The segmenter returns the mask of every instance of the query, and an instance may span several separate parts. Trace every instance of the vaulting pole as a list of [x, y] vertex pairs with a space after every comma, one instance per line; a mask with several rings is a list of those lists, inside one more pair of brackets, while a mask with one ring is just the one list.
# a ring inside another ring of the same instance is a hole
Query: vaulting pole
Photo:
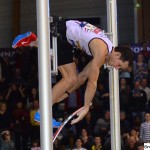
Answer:
[[36, 7], [37, 9], [37, 21], [38, 41], [38, 62], [39, 82], [39, 91], [40, 109], [40, 113], [41, 117], [40, 124], [40, 134], [41, 146], [41, 150], [53, 150], [53, 139], [52, 120], [52, 110], [51, 83], [51, 73], [50, 54], [50, 36], [49, 17], [49, 7], [50, 9], [49, 1], [47, 0], [38, 0], [36, 1], [37, 5]]
[[[119, 96], [119, 79], [118, 70], [114, 69], [113, 67], [109, 67], [109, 77], [110, 99], [110, 103], [111, 121], [111, 150], [119, 150], [121, 149], [120, 130], [120, 113]], [[107, 0], [107, 26], [108, 32], [113, 34], [111, 37], [111, 41], [112, 41], [114, 46], [117, 46], [118, 44], [117, 21], [117, 5], [116, 0]]]

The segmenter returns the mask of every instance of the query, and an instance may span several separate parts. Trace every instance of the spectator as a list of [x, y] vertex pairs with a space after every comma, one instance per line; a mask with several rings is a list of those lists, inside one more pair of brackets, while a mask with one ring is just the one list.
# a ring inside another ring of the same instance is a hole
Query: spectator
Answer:
[[20, 100], [25, 104], [26, 104], [26, 100], [25, 87], [21, 85], [18, 87], [17, 84], [13, 83], [12, 83], [9, 88], [6, 94], [5, 99], [8, 103], [9, 109], [11, 109], [12, 110], [16, 104], [18, 100], [19, 102]]
[[16, 104], [16, 107], [12, 110], [13, 124], [14, 127], [13, 128], [15, 138], [15, 142], [16, 150], [22, 150], [20, 149], [26, 150], [27, 148], [27, 143], [29, 136], [30, 127], [29, 122], [29, 113], [25, 108], [23, 105], [22, 101], [18, 101]]
[[0, 90], [2, 94], [8, 87], [11, 79], [12, 72], [12, 70], [9, 60], [9, 58], [5, 56], [6, 57], [0, 58]]
[[83, 142], [83, 147], [87, 149], [88, 150], [90, 149], [94, 142], [93, 139], [93, 137], [88, 135], [88, 134], [87, 130], [83, 128], [81, 131], [80, 139], [81, 138]]
[[135, 130], [137, 129], [132, 128], [130, 131], [130, 135], [135, 137], [137, 143], [138, 141], [139, 143], [139, 131]]
[[12, 127], [12, 124], [11, 119], [12, 121], [10, 113], [8, 110], [6, 102], [1, 102], [0, 105], [0, 133], [2, 130], [9, 129]]
[[89, 111], [85, 116], [83, 119], [84, 120], [80, 120], [82, 121], [80, 122], [75, 126], [78, 126], [79, 129], [77, 130], [81, 130], [81, 128], [86, 128], [86, 129], [90, 136], [93, 134], [93, 130], [95, 125], [95, 121], [93, 120], [91, 111]]
[[142, 51], [139, 53], [142, 53], [144, 57], [145, 63], [148, 63], [148, 61], [150, 57], [150, 50], [149, 52], [147, 48], [147, 44], [148, 43], [144, 42], [143, 43]]
[[141, 84], [140, 89], [144, 91], [145, 91], [147, 98], [147, 109], [145, 110], [149, 111], [150, 109], [150, 89], [147, 84], [148, 84], [148, 82], [146, 78], [142, 78], [141, 80]]
[[105, 88], [104, 84], [100, 82], [97, 83], [97, 88], [94, 98], [94, 107], [99, 110], [96, 110], [100, 113], [102, 113], [102, 111], [107, 110], [109, 110], [109, 104], [110, 106], [109, 99], [109, 93], [108, 88]]
[[30, 111], [30, 117], [31, 131], [31, 140], [35, 140], [40, 139], [40, 123], [34, 120], [34, 116], [35, 114], [39, 109], [39, 100], [34, 100], [33, 102], [33, 106]]
[[140, 133], [140, 141], [145, 143], [148, 142], [149, 144], [150, 140], [150, 113], [145, 113], [145, 122], [141, 124]]
[[19, 47], [15, 49], [16, 51], [16, 68], [20, 68], [19, 69], [21, 72], [24, 79], [28, 79], [31, 68], [31, 64], [33, 60], [32, 59], [32, 55], [33, 51], [32, 53], [33, 48], [27, 47]]
[[12, 78], [12, 81], [10, 82], [17, 84], [18, 85], [22, 85], [27, 86], [27, 82], [25, 80], [22, 76], [20, 68], [15, 68], [15, 70], [14, 74]]
[[40, 148], [40, 144], [38, 140], [34, 140], [33, 142], [32, 140], [31, 150], [42, 150]]
[[130, 120], [131, 128], [133, 128], [137, 131], [140, 131], [141, 121], [142, 123], [141, 118], [139, 115], [136, 115], [136, 116], [131, 119], [133, 120]]
[[132, 89], [131, 93], [130, 108], [132, 112], [132, 116], [134, 117], [134, 116], [139, 114], [143, 120], [144, 116], [145, 115], [143, 115], [145, 111], [145, 108], [147, 100], [146, 93], [142, 90], [140, 88], [140, 83], [139, 81], [135, 81], [133, 91]]
[[[68, 123], [69, 124], [66, 124], [62, 131], [63, 132], [61, 132], [64, 137], [68, 137], [68, 132], [74, 135], [75, 137], [77, 133], [76, 126], [75, 124], [72, 125]], [[64, 115], [63, 121], [67, 118], [69, 117], [68, 113], [65, 112]]]
[[32, 66], [30, 72], [30, 78], [28, 80], [29, 87], [38, 87], [38, 71], [37, 67], [38, 69], [37, 64], [32, 64]]
[[128, 86], [127, 82], [125, 78], [120, 78], [119, 88], [120, 102], [120, 109], [126, 111], [124, 112], [128, 112], [129, 102], [131, 89], [129, 85]]
[[0, 150], [15, 150], [15, 145], [13, 140], [12, 139], [12, 135], [11, 137], [10, 131], [6, 130], [5, 129], [2, 133], [1, 131], [0, 140]]
[[122, 143], [121, 142], [122, 145], [121, 146], [125, 147], [124, 146], [129, 135], [130, 128], [130, 124], [127, 119], [126, 116], [126, 115], [125, 111], [121, 111], [120, 114], [120, 125], [121, 137]]
[[110, 127], [110, 111], [106, 110], [108, 111], [105, 111], [104, 116], [103, 118], [99, 118], [96, 123], [94, 129], [94, 134], [100, 134], [102, 137], [102, 141], [104, 137], [109, 133]]
[[143, 56], [140, 52], [138, 55], [137, 62], [135, 62], [133, 70], [134, 76], [134, 81], [139, 80], [144, 77], [148, 78], [147, 77], [148, 73], [148, 66], [145, 62], [144, 64]]
[[[74, 141], [74, 137], [75, 137], [77, 133], [76, 126], [75, 124], [72, 125], [69, 123], [65, 125], [61, 132], [62, 140], [62, 141], [64, 145], [68, 145], [68, 143], [70, 147], [72, 147], [74, 142], [72, 141]], [[66, 113], [64, 113], [64, 121], [69, 115]]]
[[76, 140], [75, 147], [77, 147], [72, 150], [87, 150], [89, 149], [83, 148], [83, 142], [81, 138], [77, 138]]
[[29, 94], [29, 102], [32, 102], [33, 104], [33, 101], [39, 98], [39, 93], [37, 88], [36, 87], [32, 87]]
[[129, 70], [119, 70], [119, 78], [121, 79], [123, 78], [128, 82], [126, 83], [130, 85], [132, 79], [131, 76], [132, 68], [127, 69]]
[[125, 147], [125, 150], [137, 150], [137, 144], [136, 140], [134, 136], [129, 136], [128, 140], [127, 138], [127, 143]]
[[61, 150], [61, 144], [59, 139], [57, 137], [54, 142], [53, 149], [56, 150]]
[[130, 129], [130, 125], [126, 117], [126, 113], [123, 111], [121, 111], [120, 114], [120, 125], [121, 131], [121, 135], [124, 136], [124, 134], [128, 133]]
[[94, 137], [94, 145], [92, 145], [91, 150], [102, 150], [102, 148], [101, 137], [97, 135], [97, 136]]
[[32, 107], [33, 103], [34, 100], [39, 99], [39, 93], [37, 88], [36, 87], [32, 87], [29, 92], [27, 106], [28, 108]]

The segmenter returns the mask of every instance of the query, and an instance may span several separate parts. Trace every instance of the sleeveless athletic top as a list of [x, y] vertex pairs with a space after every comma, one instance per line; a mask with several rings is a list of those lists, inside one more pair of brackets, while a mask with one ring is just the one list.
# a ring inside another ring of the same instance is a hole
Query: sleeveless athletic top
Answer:
[[74, 20], [70, 20], [66, 22], [67, 31], [66, 32], [66, 36], [69, 43], [74, 47], [84, 51], [89, 55], [92, 55], [90, 51], [89, 44], [91, 40], [97, 38], [103, 40], [106, 44], [108, 48], [108, 54], [110, 54], [112, 50], [113, 46], [112, 42], [111, 42], [101, 29], [98, 28], [91, 24], [86, 22], [82, 22]]

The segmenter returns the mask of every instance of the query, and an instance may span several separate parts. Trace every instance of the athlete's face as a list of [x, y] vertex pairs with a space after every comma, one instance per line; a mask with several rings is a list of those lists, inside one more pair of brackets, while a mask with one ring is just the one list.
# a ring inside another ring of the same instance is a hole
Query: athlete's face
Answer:
[[119, 52], [116, 52], [114, 50], [110, 56], [109, 62], [108, 63], [109, 65], [114, 67], [114, 68], [118, 70], [119, 69], [127, 69], [129, 66], [129, 62], [127, 61], [123, 61], [120, 59], [121, 55]]
[[113, 64], [112, 66], [116, 69], [118, 70], [119, 69], [124, 69], [124, 70], [128, 68], [128, 63], [129, 65], [128, 61], [123, 62], [122, 60], [118, 59], [119, 60], [116, 59]]

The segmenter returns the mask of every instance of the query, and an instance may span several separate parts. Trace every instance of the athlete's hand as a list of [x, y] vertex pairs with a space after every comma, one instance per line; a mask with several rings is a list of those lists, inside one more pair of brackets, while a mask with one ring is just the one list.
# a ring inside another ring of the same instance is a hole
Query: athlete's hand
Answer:
[[80, 111], [79, 112], [77, 115], [78, 117], [72, 120], [71, 123], [72, 124], [74, 124], [80, 121], [81, 120], [82, 120], [89, 110], [87, 109], [83, 109]]

